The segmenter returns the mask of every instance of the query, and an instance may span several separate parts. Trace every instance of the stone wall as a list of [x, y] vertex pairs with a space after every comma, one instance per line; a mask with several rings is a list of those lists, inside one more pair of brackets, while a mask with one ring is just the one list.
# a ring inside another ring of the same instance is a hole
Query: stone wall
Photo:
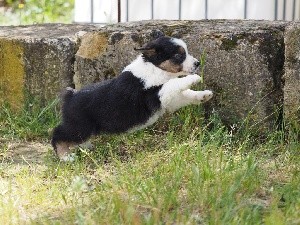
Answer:
[[44, 25], [24, 26], [14, 27], [0, 27], [0, 102], [7, 101], [15, 108], [19, 108], [23, 104], [25, 96], [30, 95], [39, 98], [42, 103], [52, 99], [57, 95], [59, 91], [73, 83], [74, 67], [74, 60], [78, 47], [80, 31], [88, 30], [93, 28], [89, 26], [75, 25], [46, 24]]
[[181, 38], [187, 43], [190, 53], [197, 58], [205, 53], [205, 88], [210, 89], [214, 92], [214, 99], [204, 106], [208, 115], [213, 110], [218, 112], [224, 122], [229, 125], [243, 121], [262, 130], [268, 130], [274, 126], [282, 114], [282, 108], [287, 119], [299, 122], [300, 88], [300, 64], [300, 23], [259, 21], [221, 20], [208, 20], [204, 21], [154, 21], [118, 24], [101, 27], [90, 25], [66, 25], [54, 24], [17, 27], [0, 27], [0, 92], [1, 100], [7, 101], [17, 108], [21, 106], [27, 94], [37, 97], [43, 102], [55, 98], [63, 88], [70, 86], [78, 89], [87, 84], [111, 78], [118, 75], [126, 65], [132, 61], [138, 54], [133, 47], [139, 47], [151, 40], [163, 35], [173, 36]]
[[285, 37], [285, 63], [284, 86], [284, 114], [286, 119], [288, 123], [292, 123], [294, 127], [300, 128], [300, 23], [292, 23], [287, 27]]

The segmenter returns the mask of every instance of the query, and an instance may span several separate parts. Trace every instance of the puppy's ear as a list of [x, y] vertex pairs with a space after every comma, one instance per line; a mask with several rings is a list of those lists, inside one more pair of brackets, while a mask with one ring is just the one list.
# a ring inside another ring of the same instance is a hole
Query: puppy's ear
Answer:
[[148, 57], [150, 57], [156, 54], [156, 52], [155, 48], [147, 47], [143, 47], [139, 48], [134, 48], [135, 51], [139, 51], [140, 52], [144, 55]]

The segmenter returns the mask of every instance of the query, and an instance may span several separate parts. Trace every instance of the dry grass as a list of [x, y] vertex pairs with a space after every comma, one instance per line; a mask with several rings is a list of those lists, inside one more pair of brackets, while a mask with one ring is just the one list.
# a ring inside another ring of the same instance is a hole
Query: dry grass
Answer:
[[[92, 153], [81, 148], [77, 150], [78, 159], [72, 164], [58, 162], [53, 156], [51, 148], [45, 141], [48, 137], [48, 131], [57, 121], [56, 113], [50, 108], [41, 112], [27, 112], [16, 115], [4, 110], [0, 117], [1, 132], [0, 151], [0, 216], [2, 224], [212, 224], [300, 224], [300, 145], [298, 140], [285, 136], [283, 132], [275, 132], [269, 135], [263, 143], [256, 140], [245, 130], [242, 135], [231, 135], [216, 118], [211, 118], [215, 125], [207, 130], [198, 107], [191, 107], [180, 111], [166, 122], [162, 121], [156, 126], [137, 133], [117, 136], [102, 136], [94, 140], [96, 148]], [[10, 123], [7, 127], [7, 116], [10, 116]]]

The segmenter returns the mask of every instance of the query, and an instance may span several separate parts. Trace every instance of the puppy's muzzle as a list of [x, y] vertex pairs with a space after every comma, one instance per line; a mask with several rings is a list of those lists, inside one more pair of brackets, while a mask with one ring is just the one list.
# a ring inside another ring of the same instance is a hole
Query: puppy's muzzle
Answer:
[[197, 62], [194, 62], [194, 67], [197, 68], [200, 66], [200, 62], [199, 61], [195, 61]]
[[198, 60], [192, 56], [190, 55], [189, 54], [183, 64], [183, 71], [189, 73], [195, 73], [199, 67], [200, 65], [200, 64], [199, 60]]
[[200, 62], [198, 60], [195, 60], [194, 64], [193, 62], [193, 71], [194, 73], [199, 70], [200, 66]]

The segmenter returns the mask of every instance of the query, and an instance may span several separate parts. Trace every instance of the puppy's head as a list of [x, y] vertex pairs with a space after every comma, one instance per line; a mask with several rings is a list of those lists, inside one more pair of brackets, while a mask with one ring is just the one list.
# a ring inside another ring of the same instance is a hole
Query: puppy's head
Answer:
[[163, 70], [172, 73], [176, 76], [195, 73], [200, 64], [198, 60], [188, 54], [187, 46], [184, 41], [180, 39], [168, 37], [161, 37], [157, 39], [148, 43], [141, 48], [135, 49], [141, 52], [145, 62], [149, 62]]

